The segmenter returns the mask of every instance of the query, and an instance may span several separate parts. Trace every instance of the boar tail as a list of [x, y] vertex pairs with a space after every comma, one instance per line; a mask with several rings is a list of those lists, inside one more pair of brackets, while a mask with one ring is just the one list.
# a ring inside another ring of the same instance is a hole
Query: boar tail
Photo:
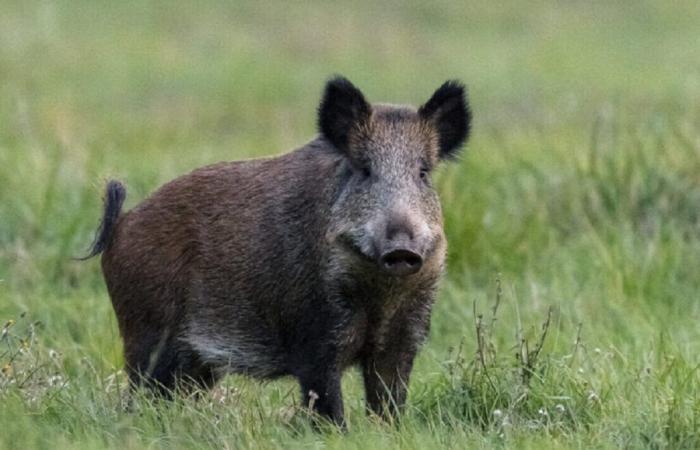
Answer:
[[96, 232], [89, 254], [77, 259], [82, 260], [86, 260], [99, 254], [105, 250], [110, 241], [126, 195], [126, 190], [123, 184], [116, 180], [110, 180], [107, 184], [105, 192], [103, 215], [99, 226]]

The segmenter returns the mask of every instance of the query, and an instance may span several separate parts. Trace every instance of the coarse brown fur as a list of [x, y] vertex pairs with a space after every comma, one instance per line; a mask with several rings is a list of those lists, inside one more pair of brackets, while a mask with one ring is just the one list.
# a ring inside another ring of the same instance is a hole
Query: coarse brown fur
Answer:
[[468, 135], [471, 116], [461, 84], [446, 82], [421, 109], [369, 104], [349, 81], [338, 77], [328, 82], [319, 111], [319, 136], [298, 150], [273, 158], [217, 164], [195, 170], [166, 184], [129, 212], [118, 214], [126, 192], [118, 181], [108, 184], [105, 213], [92, 254], [103, 251], [102, 267], [123, 340], [128, 373], [134, 384], [142, 383], [166, 393], [188, 381], [208, 388], [226, 373], [242, 373], [265, 379], [291, 375], [300, 381], [304, 403], [311, 402], [318, 413], [338, 423], [344, 423], [340, 381], [343, 369], [359, 363], [364, 376], [368, 409], [383, 416], [404, 404], [409, 377], [416, 352], [427, 335], [437, 283], [443, 271], [446, 246], [439, 199], [430, 185], [429, 173], [439, 161], [453, 157]]

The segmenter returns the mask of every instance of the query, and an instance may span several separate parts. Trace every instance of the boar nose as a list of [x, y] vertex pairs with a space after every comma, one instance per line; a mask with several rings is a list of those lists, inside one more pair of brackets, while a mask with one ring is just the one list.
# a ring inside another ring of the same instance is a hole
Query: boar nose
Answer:
[[417, 272], [421, 269], [423, 262], [423, 258], [416, 248], [413, 226], [409, 218], [403, 215], [396, 215], [390, 219], [387, 225], [385, 239], [379, 262], [382, 269], [389, 274], [399, 276], [403, 276], [413, 274]]
[[414, 237], [413, 227], [410, 220], [406, 216], [399, 215], [396, 217], [392, 217], [389, 221], [386, 228], [386, 237], [387, 241], [395, 242], [406, 241], [410, 242], [413, 241]]
[[381, 267], [387, 274], [398, 276], [404, 276], [413, 274], [419, 271], [422, 266], [423, 262], [422, 256], [415, 252], [406, 248], [395, 248], [382, 254], [379, 262]]

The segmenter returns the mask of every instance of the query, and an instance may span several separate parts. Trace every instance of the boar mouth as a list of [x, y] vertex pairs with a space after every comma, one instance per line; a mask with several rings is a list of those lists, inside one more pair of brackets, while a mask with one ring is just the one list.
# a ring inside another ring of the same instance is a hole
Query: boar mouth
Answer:
[[424, 257], [418, 252], [402, 246], [395, 246], [381, 253], [381, 255], [375, 256], [369, 254], [350, 236], [344, 235], [339, 238], [339, 242], [346, 250], [355, 255], [363, 261], [376, 267], [383, 273], [387, 275], [401, 277], [417, 273], [422, 267]]
[[376, 263], [376, 258], [366, 253], [356, 242], [351, 236], [347, 235], [340, 235], [339, 240], [342, 246], [363, 260], [370, 263]]

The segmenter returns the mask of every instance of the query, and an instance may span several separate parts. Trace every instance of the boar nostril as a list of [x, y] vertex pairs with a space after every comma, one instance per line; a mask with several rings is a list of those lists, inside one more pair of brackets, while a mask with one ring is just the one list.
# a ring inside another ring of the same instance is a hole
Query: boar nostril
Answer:
[[412, 251], [405, 249], [396, 249], [383, 254], [380, 259], [380, 264], [383, 270], [393, 275], [398, 275], [400, 276], [413, 274], [419, 271], [422, 266], [423, 260], [420, 255]]

